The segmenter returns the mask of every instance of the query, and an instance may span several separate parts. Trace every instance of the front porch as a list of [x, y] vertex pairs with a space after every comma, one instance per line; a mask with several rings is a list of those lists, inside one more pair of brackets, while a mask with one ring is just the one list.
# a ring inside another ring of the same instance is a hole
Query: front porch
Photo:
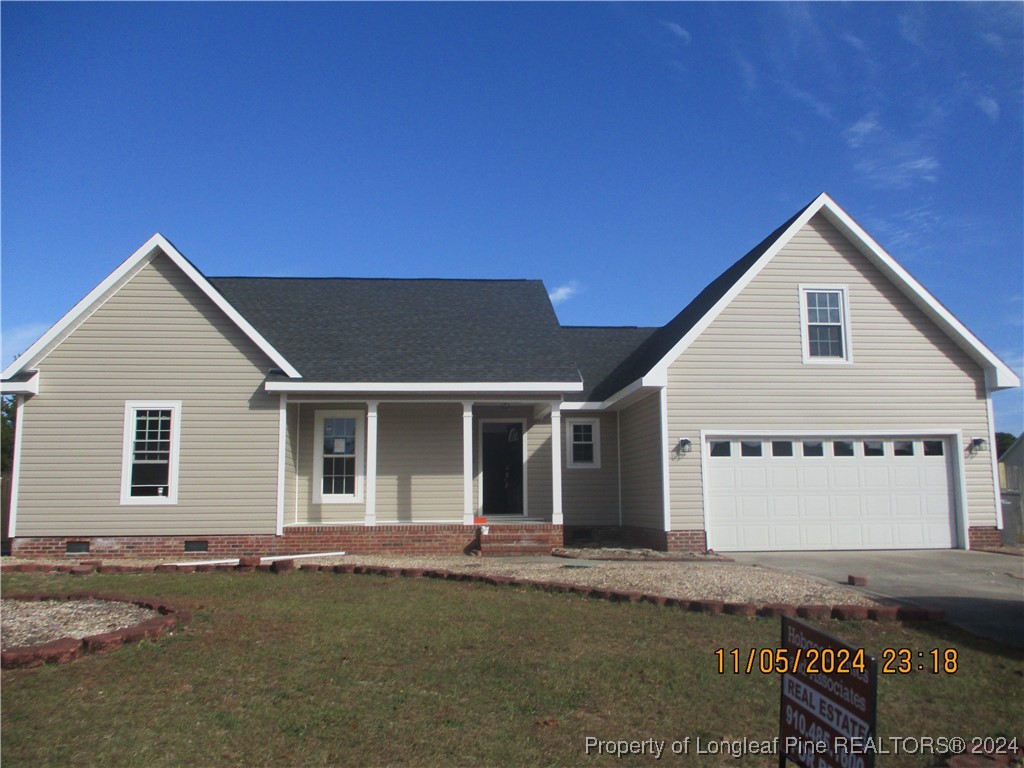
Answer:
[[[438, 535], [451, 530], [460, 539], [475, 537], [479, 517], [499, 526], [527, 526], [536, 534], [538, 524], [557, 527], [560, 546], [562, 518], [562, 479], [560, 402], [548, 400], [509, 403], [492, 401], [344, 400], [322, 398], [290, 400], [281, 399], [282, 466], [279, 487], [278, 534], [291, 537], [313, 528], [322, 540], [330, 527], [379, 529], [393, 539], [415, 538], [423, 528]], [[444, 543], [445, 551], [452, 551], [454, 541]]]

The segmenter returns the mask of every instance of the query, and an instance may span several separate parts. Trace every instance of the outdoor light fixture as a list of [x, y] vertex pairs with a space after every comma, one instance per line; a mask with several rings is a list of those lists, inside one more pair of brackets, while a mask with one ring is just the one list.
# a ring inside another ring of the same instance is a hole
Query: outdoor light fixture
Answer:
[[970, 440], [969, 449], [972, 453], [978, 451], [985, 450], [987, 446], [987, 439], [980, 437], [975, 437]]
[[690, 438], [682, 437], [678, 439], [678, 443], [675, 450], [679, 454], [689, 453], [692, 448], [692, 444]]

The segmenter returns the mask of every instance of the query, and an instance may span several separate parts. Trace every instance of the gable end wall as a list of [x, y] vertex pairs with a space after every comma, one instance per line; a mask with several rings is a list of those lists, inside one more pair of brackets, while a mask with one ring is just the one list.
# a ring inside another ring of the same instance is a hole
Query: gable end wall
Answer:
[[[275, 532], [276, 516], [278, 431], [278, 399], [262, 391], [262, 382], [272, 363], [166, 256], [158, 255], [91, 315], [38, 365], [42, 382], [39, 395], [29, 399], [23, 410], [23, 434], [17, 536], [202, 535]], [[129, 400], [176, 400], [182, 403], [178, 504], [174, 505], [120, 505], [125, 402]]]
[[[798, 434], [813, 430], [960, 429], [965, 441], [989, 434], [984, 372], [822, 215], [814, 216], [668, 369], [669, 435], [692, 437], [694, 452], [669, 459], [672, 524], [673, 530], [702, 529], [704, 521], [699, 435], [701, 429], [784, 430]], [[817, 283], [848, 286], [853, 364], [804, 364], [802, 360], [799, 286]], [[995, 525], [995, 499], [990, 457], [987, 451], [963, 458], [969, 526]]]

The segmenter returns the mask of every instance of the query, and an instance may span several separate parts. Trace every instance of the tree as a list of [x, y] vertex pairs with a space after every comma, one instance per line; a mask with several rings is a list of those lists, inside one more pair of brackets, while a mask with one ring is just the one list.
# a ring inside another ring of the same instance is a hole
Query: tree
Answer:
[[995, 435], [997, 455], [997, 458], [1001, 458], [1005, 451], [1016, 441], [1017, 437], [1013, 434], [1002, 432], [996, 432]]
[[11, 471], [13, 459], [15, 416], [16, 411], [13, 397], [6, 396], [1, 398], [2, 404], [2, 412], [0, 412], [0, 474], [7, 475]]

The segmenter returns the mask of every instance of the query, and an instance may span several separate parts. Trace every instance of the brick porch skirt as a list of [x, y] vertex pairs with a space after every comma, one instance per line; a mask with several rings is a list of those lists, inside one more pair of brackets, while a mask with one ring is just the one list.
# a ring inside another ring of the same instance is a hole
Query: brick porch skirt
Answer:
[[[80, 559], [84, 557], [155, 557], [182, 560], [198, 556], [231, 558], [246, 555], [267, 556], [342, 551], [352, 554], [397, 554], [412, 555], [461, 554], [480, 548], [480, 527], [454, 524], [410, 524], [386, 525], [375, 526], [347, 525], [285, 527], [283, 536], [268, 534], [236, 535], [72, 537], [16, 537], [12, 543], [12, 554], [17, 557], [36, 557]], [[556, 547], [563, 544], [562, 525], [540, 524], [490, 525], [491, 533], [523, 531], [532, 539]], [[89, 542], [88, 552], [67, 553], [68, 542]], [[206, 542], [206, 551], [185, 551], [185, 542]]]

